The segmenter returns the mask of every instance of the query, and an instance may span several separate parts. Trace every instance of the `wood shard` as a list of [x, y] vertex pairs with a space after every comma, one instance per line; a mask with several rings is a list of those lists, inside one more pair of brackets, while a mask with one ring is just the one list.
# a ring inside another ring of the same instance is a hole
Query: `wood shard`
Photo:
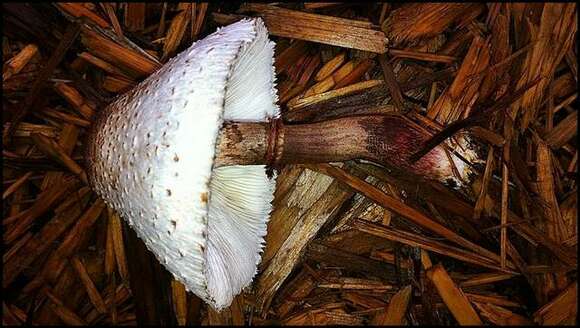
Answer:
[[77, 256], [72, 259], [73, 268], [74, 267], [78, 275], [86, 290], [88, 295], [91, 302], [100, 313], [107, 313], [107, 309], [102, 297], [90, 277], [85, 267], [81, 261]]
[[455, 284], [441, 264], [437, 264], [427, 270], [426, 275], [432, 281], [441, 297], [457, 321], [461, 325], [482, 325], [483, 323], [477, 314], [466, 296], [459, 287]]
[[411, 284], [403, 288], [392, 297], [385, 311], [378, 314], [373, 318], [372, 325], [394, 325], [399, 326], [404, 324], [403, 320], [406, 313], [408, 305], [412, 295], [412, 289]]
[[522, 118], [521, 129], [527, 128], [531, 121], [536, 117], [543, 98], [547, 92], [547, 87], [555, 72], [557, 66], [563, 58], [573, 42], [577, 26], [576, 4], [568, 3], [550, 3], [545, 6], [541, 12], [541, 18], [533, 36], [534, 45], [532, 50], [527, 53], [524, 64], [522, 68], [525, 72], [518, 81], [517, 88], [539, 77], [543, 77], [537, 85], [526, 92], [522, 99], [512, 106], [511, 110], [512, 118], [521, 111]]
[[29, 44], [22, 49], [18, 54], [11, 58], [5, 63], [3, 67], [3, 71], [2, 80], [5, 81], [14, 75], [19, 73], [31, 60], [38, 52], [38, 47], [33, 44]]
[[124, 20], [124, 23], [127, 28], [127, 30], [131, 32], [138, 31], [142, 30], [145, 26], [145, 13], [146, 7], [145, 3], [136, 3], [130, 2], [126, 4]]
[[153, 60], [134, 50], [119, 44], [96, 31], [91, 30], [87, 28], [83, 28], [81, 35], [81, 38], [86, 47], [90, 50], [92, 54], [126, 70], [134, 76], [137, 77], [147, 76], [162, 66], [159, 62]]
[[171, 286], [173, 299], [174, 309], [176, 316], [177, 324], [181, 326], [186, 325], [187, 305], [187, 296], [185, 286], [181, 283], [175, 280], [171, 280]]
[[534, 313], [534, 321], [539, 324], [544, 325], [557, 325], [569, 323], [573, 324], [576, 319], [577, 311], [577, 298], [578, 286], [577, 282], [573, 282], [557, 296], [551, 301]]
[[100, 16], [93, 11], [79, 3], [58, 3], [57, 6], [69, 14], [75, 17], [80, 18], [80, 17], [85, 18], [102, 28], [106, 28], [110, 27], [109, 23]]
[[565, 117], [561, 122], [560, 122], [545, 136], [545, 140], [552, 148], [557, 149], [561, 147], [572, 139], [577, 133], [578, 111], [575, 111]]
[[478, 302], [474, 302], [475, 307], [477, 308], [481, 316], [496, 325], [503, 326], [529, 326], [533, 324], [531, 320], [521, 315], [515, 313], [500, 306], [488, 303]]
[[270, 34], [277, 36], [327, 44], [342, 47], [356, 49], [378, 53], [384, 53], [387, 49], [387, 40], [383, 32], [373, 29], [371, 23], [366, 22], [309, 13], [285, 9], [278, 7], [264, 4], [252, 3], [246, 3], [241, 6], [241, 11], [247, 11], [254, 12], [263, 18]]
[[392, 11], [387, 20], [383, 23], [382, 28], [391, 40], [396, 44], [436, 35], [440, 33], [455, 21], [457, 21], [465, 12], [474, 11], [476, 5], [481, 8], [482, 4], [455, 3], [408, 3]]
[[331, 99], [363, 91], [385, 83], [381, 80], [369, 80], [349, 85], [348, 86], [314, 95], [303, 98], [296, 98], [291, 101], [287, 104], [290, 110], [298, 109], [315, 104]]
[[315, 81], [319, 82], [323, 80], [329, 76], [337, 69], [343, 64], [346, 57], [346, 53], [342, 52], [324, 64], [322, 68], [318, 71], [315, 77]]
[[166, 60], [175, 54], [175, 51], [181, 42], [183, 37], [185, 34], [186, 26], [190, 23], [191, 19], [191, 13], [190, 8], [191, 4], [187, 3], [179, 3], [177, 8], [179, 12], [173, 19], [170, 25], [166, 36], [164, 41], [162, 62]]

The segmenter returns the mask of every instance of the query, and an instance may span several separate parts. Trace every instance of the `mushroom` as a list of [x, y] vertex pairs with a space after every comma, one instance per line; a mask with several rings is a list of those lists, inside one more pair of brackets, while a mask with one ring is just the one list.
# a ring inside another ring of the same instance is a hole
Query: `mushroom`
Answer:
[[[242, 20], [220, 29], [189, 47], [130, 91], [117, 99], [99, 113], [89, 133], [86, 151], [87, 173], [91, 187], [125, 219], [161, 263], [187, 288], [217, 310], [228, 306], [235, 295], [251, 283], [260, 260], [275, 187], [275, 175], [269, 168], [288, 163], [310, 163], [365, 159], [381, 164], [395, 165], [422, 175], [444, 181], [453, 176], [447, 155], [439, 146], [414, 164], [407, 160], [413, 147], [417, 147], [425, 140], [418, 130], [398, 115], [370, 115], [346, 117], [312, 124], [283, 125], [277, 101], [273, 61], [274, 45], [261, 18]], [[462, 174], [468, 174], [469, 168], [454, 155], [453, 160]]]

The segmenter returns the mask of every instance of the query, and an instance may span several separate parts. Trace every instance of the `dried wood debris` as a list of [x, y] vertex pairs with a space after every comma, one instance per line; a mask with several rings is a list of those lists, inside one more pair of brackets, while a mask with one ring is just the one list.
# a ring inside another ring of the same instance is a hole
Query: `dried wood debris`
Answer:
[[[84, 2], [48, 4], [2, 3], [3, 105], [3, 325], [135, 325], [139, 324], [220, 325], [465, 325], [577, 325], [577, 268], [578, 76], [577, 5], [573, 3], [232, 3], [99, 3]], [[408, 149], [417, 158], [441, 143], [452, 157], [467, 137], [480, 159], [463, 158], [453, 166], [469, 167], [472, 175], [465, 188], [456, 188], [389, 167], [376, 166], [363, 160], [315, 165], [290, 165], [280, 168], [266, 244], [254, 283], [220, 313], [210, 309], [165, 271], [126, 223], [88, 188], [84, 164], [84, 140], [96, 114], [118, 95], [130, 89], [188, 46], [222, 26], [246, 17], [262, 17], [275, 43], [275, 65], [279, 103], [286, 123], [316, 122], [349, 115], [397, 113], [420, 128], [428, 140], [421, 149]]]

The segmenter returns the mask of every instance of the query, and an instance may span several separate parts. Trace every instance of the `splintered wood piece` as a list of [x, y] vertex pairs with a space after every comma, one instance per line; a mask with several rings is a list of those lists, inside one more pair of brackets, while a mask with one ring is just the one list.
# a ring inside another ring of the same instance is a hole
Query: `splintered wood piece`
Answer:
[[550, 238], [557, 242], [561, 242], [566, 238], [564, 225], [556, 196], [556, 191], [554, 183], [554, 176], [551, 151], [547, 144], [541, 141], [538, 141], [537, 150], [537, 175], [538, 181], [537, 185], [538, 193], [541, 198], [547, 205], [547, 207], [542, 207], [547, 221], [543, 224], [544, 230]]
[[30, 290], [35, 287], [37, 283], [42, 283], [45, 278], [50, 282], [55, 282], [65, 266], [65, 259], [73, 254], [87, 238], [89, 230], [100, 216], [105, 207], [104, 203], [101, 199], [97, 199], [92, 205], [78, 220], [73, 228], [69, 230], [68, 234], [64, 238], [60, 245], [49, 257], [43, 268], [41, 273], [27, 286], [29, 291]]
[[[52, 219], [43, 226], [42, 230], [18, 250], [17, 253], [6, 262], [3, 271], [3, 281], [4, 287], [12, 283], [18, 274], [35, 260], [48, 249], [53, 246], [53, 242], [61, 236], [80, 216], [87, 200], [88, 187], [83, 187], [77, 192], [72, 193], [73, 197], [71, 197], [62, 204], [77, 202], [76, 206], [72, 206], [65, 210], [59, 211]], [[59, 208], [64, 207], [60, 204]], [[22, 236], [20, 240], [24, 239]]]
[[487, 129], [480, 126], [473, 126], [468, 128], [468, 130], [476, 136], [486, 141], [495, 146], [502, 146], [506, 143], [504, 137], [497, 133]]
[[332, 7], [344, 4], [340, 2], [306, 2], [303, 4], [304, 8], [305, 9], [312, 10]]
[[400, 326], [404, 324], [404, 317], [412, 295], [412, 285], [407, 285], [394, 295], [391, 299], [385, 311], [379, 312], [373, 319], [371, 323], [373, 325], [393, 325]]
[[276, 55], [275, 64], [276, 70], [276, 74], [279, 74], [283, 72], [288, 70], [300, 57], [304, 55], [307, 49], [307, 45], [304, 41], [296, 40], [291, 44], [279, 54]]
[[128, 281], [129, 277], [129, 271], [126, 256], [124, 243], [123, 238], [122, 225], [120, 216], [114, 211], [108, 208], [108, 212], [109, 222], [111, 232], [115, 258], [119, 274], [123, 281], [124, 282]]
[[309, 82], [311, 79], [312, 75], [316, 70], [320, 64], [321, 62], [321, 58], [320, 54], [315, 54], [314, 57], [313, 55], [307, 65], [305, 65], [304, 69], [300, 78], [297, 82], [298, 85], [302, 86], [306, 86]]
[[[388, 263], [394, 262], [390, 248], [383, 249], [383, 247], [388, 246], [383, 238], [374, 237], [354, 229], [350, 229], [346, 224], [356, 217], [367, 220], [376, 220], [382, 218], [383, 208], [373, 203], [369, 200], [359, 195], [353, 198], [353, 207], [345, 213], [338, 219], [340, 227], [336, 227], [331, 230], [328, 236], [322, 239], [324, 245], [334, 248], [347, 250], [351, 253], [359, 255], [370, 253], [370, 258]], [[404, 268], [407, 263], [404, 259], [400, 265]]]
[[364, 294], [358, 291], [346, 291], [341, 294], [341, 298], [349, 302], [356, 307], [362, 309], [353, 313], [362, 314], [366, 314], [370, 313], [375, 314], [386, 308], [387, 303], [369, 295]]
[[457, 285], [455, 284], [441, 264], [436, 264], [426, 271], [426, 275], [433, 283], [442, 299], [457, 321], [461, 325], [482, 325], [483, 323], [473, 308], [467, 297]]
[[317, 286], [315, 277], [305, 269], [303, 269], [281, 292], [282, 303], [276, 309], [277, 314], [281, 318], [287, 317], [298, 303], [301, 300], [308, 296]]
[[6, 81], [8, 79], [12, 76], [19, 73], [30, 61], [38, 52], [38, 47], [34, 44], [28, 44], [17, 54], [11, 58], [4, 64], [3, 69], [2, 81]]
[[94, 306], [97, 311], [103, 314], [107, 313], [107, 309], [102, 297], [95, 285], [81, 260], [76, 256], [72, 258], [72, 262], [73, 266], [77, 273], [86, 291], [90, 301]]
[[168, 58], [174, 55], [176, 50], [180, 44], [185, 34], [186, 28], [191, 20], [191, 13], [190, 6], [193, 4], [187, 3], [180, 3], [177, 5], [177, 9], [179, 12], [173, 19], [170, 24], [167, 34], [165, 38], [163, 49], [163, 55], [161, 61], [165, 62]]
[[[71, 156], [75, 147], [76, 147], [78, 138], [80, 132], [78, 127], [72, 124], [66, 122], [62, 125], [62, 129], [59, 135], [58, 144], [67, 155]], [[44, 177], [41, 187], [42, 190], [45, 190], [56, 184], [60, 183], [64, 176], [64, 172], [48, 172]]]
[[130, 277], [129, 281], [134, 302], [137, 322], [142, 325], [174, 325], [176, 319], [171, 302], [171, 284], [172, 276], [157, 260], [144, 243], [130, 227], [123, 220], [123, 231], [125, 242], [127, 249], [127, 261]]
[[315, 81], [319, 82], [327, 78], [328, 77], [343, 64], [346, 58], [346, 54], [345, 52], [341, 52], [324, 64], [320, 69], [315, 76]]
[[[2, 263], [5, 264], [27, 244], [32, 237], [32, 233], [28, 232], [26, 234], [18, 239], [7, 252], [3, 254], [2, 259]], [[4, 273], [6, 277], [6, 268], [4, 272]]]
[[72, 22], [67, 28], [58, 45], [46, 64], [39, 73], [33, 85], [27, 94], [22, 105], [14, 115], [11, 124], [6, 133], [4, 141], [4, 145], [10, 144], [11, 140], [16, 128], [41, 95], [43, 88], [52, 74], [76, 39], [80, 31], [80, 25]]
[[546, 94], [548, 85], [551, 83], [557, 67], [575, 40], [574, 36], [577, 28], [576, 3], [548, 3], [542, 8], [541, 16], [537, 24], [533, 24], [534, 32], [530, 37], [534, 43], [533, 49], [529, 51], [521, 68], [522, 72], [515, 88], [517, 88], [537, 78], [542, 77], [538, 84], [526, 92], [522, 99], [514, 104], [511, 109], [511, 116], [515, 117], [521, 112], [522, 117], [520, 131], [524, 130], [534, 121]]
[[344, 277], [340, 277], [338, 278], [331, 278], [324, 282], [318, 284], [318, 288], [339, 289], [365, 290], [382, 291], [387, 290], [391, 290], [395, 288], [392, 284], [385, 284], [379, 281], [365, 279]]
[[187, 296], [185, 288], [183, 284], [178, 281], [174, 279], [171, 282], [172, 297], [175, 315], [176, 315], [176, 320], [178, 325], [183, 326], [186, 324], [187, 306]]
[[[14, 135], [16, 137], [29, 137], [33, 133], [39, 133], [44, 135], [50, 138], [57, 138], [59, 135], [60, 129], [52, 126], [46, 125], [26, 123], [27, 122], [22, 122], [18, 126]], [[5, 128], [9, 127], [10, 123], [5, 123], [4, 126]], [[9, 180], [6, 180], [5, 183]]]
[[99, 32], [83, 27], [81, 35], [81, 39], [83, 43], [92, 54], [122, 69], [133, 77], [137, 78], [144, 77], [149, 75], [162, 66], [159, 62], [145, 55], [118, 43], [105, 36]]
[[473, 211], [473, 220], [479, 220], [485, 208], [487, 196], [488, 189], [488, 185], [493, 173], [494, 165], [494, 148], [490, 147], [488, 151], [485, 170], [481, 183], [477, 183], [472, 184], [474, 191], [479, 187], [478, 197]]
[[574, 111], [568, 115], [553, 128], [549, 132], [544, 138], [547, 143], [554, 149], [558, 149], [571, 140], [577, 133], [578, 111]]
[[336, 89], [322, 93], [303, 98], [296, 98], [288, 102], [287, 105], [289, 110], [295, 110], [309, 106], [326, 101], [335, 98], [352, 94], [361, 92], [365, 90], [370, 89], [379, 85], [384, 84], [384, 80], [368, 80], [358, 83], [352, 84], [342, 88]]
[[484, 77], [481, 73], [487, 68], [490, 59], [489, 40], [476, 37], [472, 42], [468, 52], [464, 58], [462, 63], [453, 82], [449, 88], [438, 98], [433, 106], [427, 110], [427, 116], [432, 119], [437, 121], [442, 124], [453, 122], [461, 118], [464, 113], [470, 111], [473, 103], [478, 97], [479, 91], [479, 87], [482, 82]]
[[299, 58], [292, 66], [288, 68], [287, 72], [287, 76], [289, 81], [294, 81], [294, 82], [298, 80], [299, 76], [305, 65], [312, 56], [307, 53], [303, 53]]
[[145, 26], [145, 21], [146, 3], [140, 3], [128, 2], [125, 7], [124, 24], [128, 31], [132, 32], [139, 31], [143, 30]]
[[[539, 78], [517, 90], [502, 97], [495, 102], [488, 108], [477, 108], [480, 110], [475, 114], [465, 118], [451, 122], [448, 126], [425, 142], [423, 148], [415, 153], [410, 158], [411, 161], [416, 161], [443, 142], [462, 129], [469, 127], [475, 124], [480, 124], [497, 112], [504, 109], [509, 106], [522, 96], [527, 91], [539, 82]], [[440, 97], [438, 101], [445, 96], [445, 94]], [[436, 103], [433, 108], [438, 105]], [[429, 109], [427, 115], [429, 117]], [[474, 104], [471, 102], [470, 106]]]
[[[120, 77], [129, 78], [124, 71], [115, 66], [88, 52], [82, 52], [78, 57], [102, 69], [106, 72]], [[62, 83], [57, 83], [60, 84]]]
[[499, 272], [495, 273], [486, 273], [478, 274], [458, 284], [462, 287], [468, 287], [479, 286], [494, 283], [499, 281], [503, 281], [514, 277], [514, 275], [508, 273]]
[[370, 22], [353, 20], [286, 9], [266, 4], [252, 3], [244, 3], [239, 9], [244, 12], [255, 12], [263, 18], [270, 34], [277, 36], [322, 43], [336, 46], [378, 53], [384, 53], [387, 49], [387, 40], [383, 32], [373, 29]]
[[519, 303], [511, 301], [506, 298], [502, 296], [486, 295], [481, 295], [477, 294], [469, 293], [466, 292], [465, 294], [469, 300], [473, 302], [477, 301], [492, 304], [509, 307], [521, 307], [523, 306]]
[[362, 325], [362, 318], [346, 313], [341, 309], [339, 305], [331, 303], [324, 307], [322, 306], [300, 312], [286, 319], [281, 323], [284, 325]]
[[513, 273], [512, 271], [502, 269], [493, 261], [476, 253], [468, 252], [460, 248], [447, 245], [437, 241], [411, 233], [363, 220], [357, 219], [352, 222], [353, 227], [367, 233], [390, 240], [402, 243], [411, 246], [431, 251], [454, 258], [458, 260], [493, 269], [500, 271], [506, 271]]
[[530, 326], [534, 323], [531, 320], [525, 317], [508, 310], [503, 307], [493, 304], [474, 301], [473, 303], [478, 310], [481, 316], [496, 325], [503, 326]]
[[[392, 252], [388, 252], [383, 250], [379, 251], [373, 251], [371, 254], [370, 258], [380, 260], [394, 265], [396, 264], [396, 260], [395, 256]], [[400, 261], [399, 262], [399, 267], [407, 269], [411, 269], [413, 264], [411, 260], [402, 260]], [[387, 225], [381, 222], [381, 225], [385, 226], [389, 226]]]
[[421, 249], [420, 260], [421, 258], [421, 265], [423, 269], [423, 270], [427, 270], [431, 268], [433, 265], [429, 255], [427, 251], [423, 249]]
[[100, 3], [101, 6], [105, 11], [108, 17], [110, 22], [113, 26], [113, 28], [118, 37], [122, 38], [124, 37], [122, 29], [119, 21], [115, 12], [115, 9], [111, 3]]
[[49, 157], [56, 160], [62, 164], [66, 167], [73, 173], [79, 177], [84, 184], [88, 184], [87, 176], [83, 169], [73, 160], [67, 154], [57, 143], [46, 137], [41, 134], [32, 134], [31, 137], [38, 148], [45, 154]]
[[56, 109], [45, 108], [40, 112], [33, 113], [36, 117], [46, 118], [46, 117], [62, 121], [62, 122], [86, 128], [90, 126], [90, 121], [80, 118], [75, 115], [68, 114]]
[[391, 282], [395, 283], [395, 270], [392, 265], [388, 265], [383, 262], [371, 259], [367, 257], [356, 255], [342, 249], [338, 249], [326, 246], [318, 242], [312, 242], [308, 247], [307, 254], [307, 258], [317, 262], [323, 263], [330, 267], [339, 267], [347, 271], [370, 274]]
[[[325, 223], [332, 219], [336, 214], [342, 203], [352, 196], [352, 192], [346, 190], [326, 176], [314, 172], [310, 172], [315, 178], [315, 184], [320, 184], [317, 197], [310, 194], [311, 203], [304, 202], [304, 197], [296, 198], [300, 193], [305, 191], [304, 188], [295, 188], [292, 194], [287, 195], [289, 199], [288, 207], [277, 208], [273, 213], [268, 226], [269, 231], [278, 230], [278, 225], [288, 220], [288, 208], [302, 207], [304, 212], [295, 216], [300, 222], [283, 230], [289, 232], [286, 238], [275, 239], [272, 244], [280, 245], [275, 254], [268, 263], [257, 282], [257, 297], [261, 313], [266, 313], [264, 310], [269, 308], [271, 300], [278, 289], [299, 262], [302, 254], [306, 249], [309, 243], [316, 235]], [[267, 235], [267, 245], [270, 246], [268, 240], [273, 240]], [[315, 186], [305, 186], [307, 190]], [[265, 252], [268, 252], [268, 247]]]
[[315, 84], [305, 91], [304, 94], [291, 100], [290, 103], [295, 103], [301, 99], [307, 97], [325, 92], [332, 89], [334, 87], [335, 83], [335, 82], [332, 76], [330, 76], [325, 79]]
[[337, 70], [332, 74], [332, 80], [333, 78], [335, 84], [343, 79], [351, 73], [359, 62], [361, 61], [357, 59], [348, 62], [343, 65]]
[[68, 325], [81, 326], [86, 326], [87, 324], [83, 319], [79, 317], [76, 313], [66, 306], [65, 306], [63, 302], [58, 298], [47, 288], [43, 288], [43, 293], [49, 298], [50, 302], [50, 308], [64, 323]]
[[337, 82], [341, 80], [352, 72], [356, 64], [357, 60], [351, 60], [343, 65], [323, 80], [317, 83], [310, 88], [305, 92], [303, 97], [307, 97], [325, 92], [334, 88]]
[[192, 9], [194, 5], [196, 8], [195, 20], [192, 20], [192, 39], [195, 40], [201, 31], [205, 18], [209, 3], [205, 2], [200, 2], [202, 3], [192, 3]]
[[481, 3], [476, 4], [462, 3], [407, 3], [392, 11], [382, 25], [382, 29], [387, 35], [392, 42], [396, 45], [406, 42], [436, 36], [440, 34], [453, 23], [459, 20], [465, 13], [472, 12], [484, 7]]
[[232, 303], [229, 308], [231, 317], [231, 324], [234, 326], [242, 326], [246, 324], [246, 320], [244, 314], [244, 294], [239, 294], [233, 299]]
[[555, 113], [556, 113], [565, 107], [569, 109], [569, 105], [577, 99], [578, 93], [574, 93], [555, 106], [553, 110], [554, 112]]
[[81, 3], [62, 3], [55, 3], [60, 9], [73, 16], [77, 18], [84, 18], [88, 19], [92, 23], [96, 24], [102, 28], [106, 28], [110, 27], [109, 23], [99, 15], [93, 11], [86, 7]]
[[229, 307], [220, 311], [219, 312], [210, 307], [209, 307], [207, 311], [207, 321], [208, 319], [207, 325], [212, 326], [227, 326], [232, 325], [231, 319], [231, 311]]
[[457, 57], [430, 53], [404, 49], [394, 49], [389, 49], [389, 54], [394, 58], [406, 58], [419, 60], [423, 61], [434, 62], [446, 63], [450, 64], [457, 61], [458, 59]]
[[493, 261], [499, 261], [499, 256], [492, 252], [465, 239], [451, 230], [429, 218], [417, 210], [386, 194], [377, 188], [339, 168], [326, 164], [322, 164], [314, 166], [306, 166], [323, 173], [329, 175], [364, 195], [383, 207], [396, 213], [423, 227], [463, 246], [472, 250]]
[[26, 173], [7, 188], [6, 189], [3, 193], [2, 197], [3, 201], [5, 199], [17, 190], [19, 189], [19, 187], [23, 185], [34, 172], [30, 171]]
[[511, 52], [510, 39], [510, 20], [506, 14], [496, 14], [492, 20], [490, 33], [491, 37], [490, 46], [493, 50], [490, 55], [490, 70], [486, 75], [480, 89], [481, 98], [486, 99], [492, 97], [496, 99], [504, 95], [511, 78], [507, 73], [510, 66], [502, 65], [498, 65], [510, 57]]
[[577, 302], [578, 284], [576, 280], [551, 301], [543, 306], [533, 314], [534, 321], [538, 324], [554, 326], [555, 325], [564, 325], [569, 324], [573, 325], [576, 320], [577, 310]]
[[7, 305], [5, 301], [2, 301], [2, 312], [3, 310], [2, 323], [4, 325], [8, 325], [13, 326], [22, 325], [26, 320], [26, 316], [22, 317], [18, 316], [11, 308]]
[[359, 62], [356, 66], [349, 74], [345, 76], [341, 79], [336, 82], [335, 89], [339, 89], [347, 86], [359, 81], [376, 63], [371, 59], [366, 59]]
[[56, 91], [62, 96], [86, 119], [90, 121], [94, 113], [94, 106], [87, 103], [87, 102], [77, 89], [67, 84], [59, 82], [54, 85]]
[[[508, 167], [506, 163], [502, 163], [502, 183], [501, 206], [501, 223], [502, 227], [500, 231], [500, 254], [501, 258], [500, 262], [502, 269], [506, 267], [507, 242], [508, 244], [507, 235], [508, 209], [509, 185], [508, 186], [509, 178], [509, 172]], [[503, 160], [507, 160], [505, 156]]]
[[110, 215], [108, 215], [107, 227], [106, 231], [105, 254], [105, 258], [104, 262], [105, 268], [105, 273], [107, 276], [112, 278], [114, 275], [115, 267], [116, 263], [115, 258], [115, 253], [113, 239], [113, 233]]
[[[424, 181], [415, 181], [407, 179], [401, 180], [396, 180], [391, 176], [386, 175], [368, 166], [364, 166], [358, 165], [357, 168], [360, 168], [369, 173], [394, 184], [399, 184], [412, 185], [414, 193], [427, 200], [455, 214], [468, 219], [473, 218], [473, 206], [455, 196], [444, 188], [440, 188], [432, 183]], [[545, 234], [540, 231], [510, 210], [508, 210], [509, 220], [512, 224], [513, 230], [533, 245], [541, 244], [553, 253], [559, 259], [564, 263], [572, 267], [576, 267], [576, 257], [575, 253], [563, 248], [556, 242]], [[488, 202], [491, 204], [497, 203], [488, 195]]]
[[[105, 289], [103, 293], [104, 301], [107, 308], [116, 308], [121, 305], [125, 302], [132, 296], [130, 289], [126, 285], [122, 284], [116, 286], [111, 283]], [[104, 316], [98, 312], [94, 309], [90, 309], [92, 310], [86, 315], [86, 321], [93, 325], [103, 318]], [[117, 322], [120, 322], [119, 318], [117, 318]]]
[[7, 218], [3, 220], [2, 224], [6, 226], [6, 225], [14, 223], [8, 230], [4, 232], [3, 237], [4, 243], [9, 244], [16, 240], [21, 234], [27, 231], [34, 220], [42, 215], [52, 208], [56, 203], [59, 200], [73, 187], [73, 181], [68, 180], [59, 184], [55, 185], [51, 188], [43, 192], [39, 195], [34, 203], [30, 208], [15, 215]]
[[129, 90], [137, 84], [133, 80], [117, 76], [106, 76], [103, 82], [103, 88], [109, 92], [118, 93], [122, 93]]
[[378, 57], [379, 62], [381, 66], [385, 82], [387, 87], [389, 91], [393, 102], [398, 111], [404, 112], [404, 108], [403, 99], [400, 87], [398, 83], [392, 66], [389, 62], [387, 56], [383, 54]]
[[289, 170], [282, 173], [278, 178], [279, 182], [273, 203], [275, 209], [272, 213], [268, 224], [270, 233], [265, 236], [266, 244], [267, 245], [262, 256], [262, 262], [261, 266], [265, 267], [268, 262], [278, 253], [285, 240], [290, 236], [293, 228], [302, 219], [300, 214], [304, 215], [323, 195], [330, 187], [332, 179], [309, 170], [305, 170], [301, 168], [294, 167]]

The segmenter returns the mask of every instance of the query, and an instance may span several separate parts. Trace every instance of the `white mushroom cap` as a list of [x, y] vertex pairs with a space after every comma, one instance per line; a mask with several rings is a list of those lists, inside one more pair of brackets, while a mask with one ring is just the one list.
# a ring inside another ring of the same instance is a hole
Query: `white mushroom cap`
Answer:
[[119, 212], [165, 267], [190, 290], [218, 310], [228, 306], [235, 295], [250, 283], [257, 272], [276, 182], [266, 176], [264, 165], [213, 168], [218, 132], [224, 120], [255, 122], [266, 121], [279, 116], [273, 62], [274, 43], [268, 39], [268, 33], [261, 19], [245, 19], [218, 30], [178, 55], [128, 93], [121, 96], [102, 111], [93, 126], [87, 146], [87, 169], [91, 185], [107, 204]]

